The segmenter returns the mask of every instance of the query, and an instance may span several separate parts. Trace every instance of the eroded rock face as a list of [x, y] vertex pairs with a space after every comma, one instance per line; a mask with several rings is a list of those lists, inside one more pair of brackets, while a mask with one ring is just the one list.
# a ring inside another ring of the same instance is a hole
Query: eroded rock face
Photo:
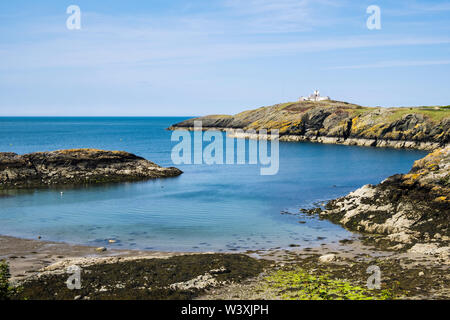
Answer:
[[173, 167], [165, 168], [133, 154], [121, 151], [108, 151], [93, 149], [72, 149], [49, 152], [40, 152], [21, 155], [13, 153], [0, 153], [0, 189], [21, 188], [28, 188], [66, 184], [87, 184], [129, 181], [178, 176], [183, 172]]
[[343, 225], [348, 229], [365, 233], [386, 235], [385, 239], [398, 244], [402, 247], [408, 248], [417, 243], [434, 243], [439, 248], [444, 248], [436, 251], [441, 253], [450, 252], [450, 195], [450, 146], [433, 152], [416, 162], [410, 172], [404, 175], [393, 175], [378, 185], [366, 185], [344, 197], [329, 202], [325, 211], [321, 212], [321, 216]]
[[[364, 107], [349, 103], [331, 100], [320, 102], [299, 102], [280, 104], [242, 112], [233, 116], [227, 115], [214, 115], [185, 120], [170, 127], [171, 130], [180, 129], [192, 130], [196, 120], [201, 120], [203, 129], [214, 129], [223, 130], [232, 129], [255, 130], [265, 129], [269, 131], [275, 129], [279, 130], [281, 141], [306, 141], [324, 143], [401, 148], [409, 148], [431, 150], [446, 146], [450, 141], [450, 107], [381, 108]], [[254, 138], [250, 135], [243, 136], [239, 132], [238, 137]]]

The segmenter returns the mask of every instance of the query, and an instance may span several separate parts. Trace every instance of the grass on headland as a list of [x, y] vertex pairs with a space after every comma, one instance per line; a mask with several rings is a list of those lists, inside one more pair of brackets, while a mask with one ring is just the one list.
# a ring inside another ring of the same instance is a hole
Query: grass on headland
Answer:
[[450, 117], [450, 106], [428, 106], [426, 107], [412, 107], [410, 108], [406, 107], [394, 108], [396, 109], [391, 108], [390, 110], [393, 111], [390, 115], [387, 120], [390, 121], [394, 121], [399, 119], [403, 116], [407, 114], [422, 114], [427, 117], [434, 121], [438, 122], [445, 118]]
[[275, 294], [284, 300], [380, 300], [393, 299], [394, 295], [391, 290], [387, 289], [381, 290], [371, 290], [367, 288], [353, 285], [349, 281], [330, 279], [330, 275], [312, 275], [300, 268], [296, 268], [292, 270], [278, 270], [266, 277], [263, 290], [275, 291]]

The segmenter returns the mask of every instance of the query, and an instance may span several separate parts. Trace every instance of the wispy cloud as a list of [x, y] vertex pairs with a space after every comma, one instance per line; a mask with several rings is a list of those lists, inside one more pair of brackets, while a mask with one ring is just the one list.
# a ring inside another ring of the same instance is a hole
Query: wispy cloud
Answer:
[[[254, 104], [279, 101], [285, 97], [284, 93], [296, 96], [300, 87], [319, 86], [328, 92], [344, 92], [346, 87], [363, 86], [370, 82], [372, 87], [383, 91], [389, 77], [389, 86], [402, 84], [408, 93], [414, 81], [417, 89], [433, 84], [441, 88], [441, 97], [449, 97], [444, 74], [448, 60], [450, 37], [446, 16], [450, 7], [449, 1], [382, 1], [382, 30], [371, 31], [366, 28], [366, 7], [371, 1], [329, 0], [252, 0], [170, 1], [146, 2], [142, 10], [125, 5], [103, 9], [98, 0], [82, 7], [82, 31], [69, 31], [64, 24], [67, 16], [63, 7], [59, 10], [53, 1], [48, 0], [51, 14], [43, 7], [38, 14], [24, 5], [4, 2], [3, 7], [11, 6], [11, 15], [1, 18], [0, 63], [0, 109], [4, 104], [30, 106], [64, 105], [69, 99], [74, 106], [113, 105], [120, 109], [121, 105], [146, 107], [150, 101], [155, 105], [181, 105], [199, 106], [203, 101], [206, 112], [223, 112], [220, 107], [227, 107], [232, 99], [240, 109], [243, 103]], [[385, 68], [382, 79], [341, 78], [339, 82], [330, 78], [330, 69], [364, 69]], [[428, 71], [436, 74], [425, 82], [419, 77], [407, 78], [415, 72]], [[442, 72], [435, 72], [438, 68], [419, 69], [414, 67], [442, 65]], [[411, 68], [406, 73], [398, 72], [395, 67]], [[361, 101], [366, 103], [367, 93], [361, 90]], [[417, 16], [401, 16], [405, 13], [416, 12]], [[419, 98], [421, 91], [412, 89]], [[378, 96], [372, 99], [380, 104]]]
[[423, 14], [440, 13], [445, 13], [450, 11], [450, 2], [446, 1], [442, 2], [435, 2], [429, 1], [421, 2], [406, 0], [408, 1], [397, 1], [398, 6], [391, 8], [383, 9], [383, 13], [386, 13], [390, 15], [396, 16], [419, 15]]
[[[223, 60], [282, 56], [313, 52], [366, 48], [409, 46], [424, 46], [450, 43], [450, 37], [440, 36], [423, 36], [385, 35], [351, 33], [345, 36], [328, 35], [314, 36], [314, 32], [302, 33], [322, 24], [333, 24], [332, 13], [333, 9], [348, 6], [347, 1], [313, 0], [220, 0], [222, 10], [213, 12], [188, 14], [181, 16], [160, 16], [150, 13], [129, 16], [121, 14], [113, 16], [83, 11], [82, 31], [72, 32], [67, 30], [61, 18], [47, 17], [38, 21], [24, 22], [20, 30], [10, 30], [11, 38], [15, 31], [32, 39], [29, 41], [11, 41], [0, 43], [1, 52], [0, 69], [29, 69], [56, 67], [102, 67], [114, 65], [126, 65], [132, 66], [159, 64], [186, 63], [192, 64]], [[363, 21], [365, 12], [361, 12], [361, 21]], [[284, 33], [291, 33], [288, 35], [278, 36]], [[440, 4], [444, 9], [446, 4]]]
[[421, 9], [425, 11], [437, 11], [439, 12], [450, 11], [450, 2], [444, 2], [446, 3], [430, 4], [426, 6], [421, 6]]
[[352, 69], [369, 69], [384, 68], [407, 67], [427, 66], [444, 65], [450, 65], [450, 60], [431, 60], [429, 61], [381, 61], [376, 63], [370, 64], [354, 65], [340, 66], [325, 68], [329, 70]]
[[170, 42], [164, 36], [165, 42], [155, 36], [145, 38], [138, 42], [130, 41], [115, 43], [104, 42], [100, 39], [93, 37], [88, 40], [82, 39], [47, 41], [39, 43], [40, 44], [0, 46], [0, 51], [3, 51], [0, 69], [30, 69], [60, 67], [101, 67], [117, 65], [125, 65], [134, 66], [143, 65], [181, 63], [194, 63], [216, 62], [226, 60], [262, 57], [279, 57], [304, 53], [364, 48], [450, 44], [450, 38], [390, 38], [374, 40], [369, 37], [360, 37], [303, 41], [271, 42], [255, 42], [251, 43], [239, 42], [209, 42], [197, 41], [181, 43], [183, 38], [177, 43], [175, 35]]
[[238, 23], [245, 27], [240, 30], [243, 32], [262, 33], [299, 32], [310, 31], [319, 26], [324, 26], [333, 24], [338, 20], [331, 13], [334, 8], [342, 6], [344, 2], [340, 0], [333, 1], [327, 0], [229, 0], [224, 0], [223, 3], [224, 8], [229, 10], [229, 14], [243, 20]]
[[[341, 37], [327, 36], [316, 39], [310, 36], [292, 35], [288, 37], [258, 37], [239, 33], [237, 29], [245, 28], [243, 25], [233, 25], [228, 21], [215, 21], [197, 16], [164, 21], [143, 15], [135, 17], [125, 16], [109, 16], [83, 12], [84, 19], [83, 30], [74, 32], [66, 30], [63, 23], [56, 24], [56, 19], [47, 19], [47, 23], [30, 29], [31, 35], [37, 38], [32, 41], [13, 42], [0, 44], [1, 59], [0, 66], [1, 70], [52, 68], [78, 68], [82, 67], [95, 68], [126, 66], [133, 67], [157, 65], [184, 64], [202, 64], [206, 62], [217, 62], [227, 60], [266, 57], [279, 57], [304, 53], [364, 48], [411, 46], [428, 46], [450, 43], [450, 37], [441, 36], [429, 37], [394, 35], [359, 35]], [[281, 14], [288, 8], [301, 8], [308, 5], [310, 1], [304, 1], [299, 5], [290, 0], [284, 0], [277, 4], [273, 1], [263, 0], [251, 0], [252, 5], [239, 6], [243, 13], [270, 12], [270, 7]], [[229, 4], [237, 7], [242, 1], [228, 0]], [[256, 8], [257, 3], [263, 4], [260, 8]], [[41, 38], [42, 33], [47, 36]]]

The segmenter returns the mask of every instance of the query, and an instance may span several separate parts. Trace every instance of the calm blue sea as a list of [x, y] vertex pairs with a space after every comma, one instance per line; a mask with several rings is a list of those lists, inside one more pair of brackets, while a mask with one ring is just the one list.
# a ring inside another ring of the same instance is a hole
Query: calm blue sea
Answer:
[[[287, 247], [291, 244], [311, 246], [324, 242], [333, 242], [351, 235], [340, 227], [316, 218], [281, 214], [282, 210], [297, 214], [300, 207], [310, 207], [313, 203], [342, 196], [367, 183], [377, 184], [391, 174], [407, 172], [415, 160], [424, 156], [426, 152], [389, 149], [303, 143], [284, 143], [280, 142], [280, 167], [277, 175], [261, 177], [258, 165], [176, 165], [185, 172], [181, 177], [143, 182], [76, 188], [9, 192], [0, 197], [0, 234], [29, 238], [41, 236], [43, 240], [50, 240], [107, 247], [183, 251], [222, 251]], [[0, 151], [23, 153], [73, 148], [95, 148], [111, 150], [124, 150], [144, 157], [163, 166], [173, 166], [170, 154], [175, 142], [171, 142], [171, 132], [164, 129], [170, 125], [185, 119], [172, 117], [122, 118], [103, 118], [0, 118]], [[115, 244], [109, 245], [107, 239], [117, 239]], [[300, 225], [299, 220], [307, 222]]]

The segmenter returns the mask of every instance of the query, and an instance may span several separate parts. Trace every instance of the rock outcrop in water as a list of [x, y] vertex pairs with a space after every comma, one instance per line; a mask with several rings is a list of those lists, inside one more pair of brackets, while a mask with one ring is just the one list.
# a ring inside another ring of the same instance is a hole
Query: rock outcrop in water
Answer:
[[21, 155], [13, 153], [0, 153], [0, 189], [23, 188], [29, 188], [56, 185], [68, 184], [72, 185], [115, 182], [134, 181], [155, 178], [172, 177], [180, 175], [182, 171], [173, 167], [165, 168], [133, 154], [121, 151], [108, 151], [93, 149], [72, 149], [49, 152], [40, 152]]
[[280, 104], [243, 112], [233, 116], [225, 115], [215, 115], [186, 120], [169, 127], [170, 130], [181, 129], [193, 130], [194, 120], [201, 120], [203, 129], [212, 129], [227, 130], [232, 137], [249, 138], [255, 138], [253, 134], [239, 132], [235, 129], [252, 130], [266, 129], [270, 131], [278, 128], [281, 141], [305, 141], [354, 145], [419, 149], [430, 150], [447, 145], [450, 140], [450, 106], [432, 107], [396, 108], [370, 108], [344, 102], [330, 101], [313, 102], [307, 101]]
[[421, 160], [416, 161], [408, 174], [391, 176], [376, 186], [366, 185], [344, 197], [329, 202], [320, 216], [342, 225], [351, 230], [365, 233], [382, 235], [378, 238], [375, 238], [376, 242], [385, 242], [396, 249], [408, 249], [414, 252], [422, 252], [447, 256], [450, 254], [450, 145], [448, 147], [434, 151]]

